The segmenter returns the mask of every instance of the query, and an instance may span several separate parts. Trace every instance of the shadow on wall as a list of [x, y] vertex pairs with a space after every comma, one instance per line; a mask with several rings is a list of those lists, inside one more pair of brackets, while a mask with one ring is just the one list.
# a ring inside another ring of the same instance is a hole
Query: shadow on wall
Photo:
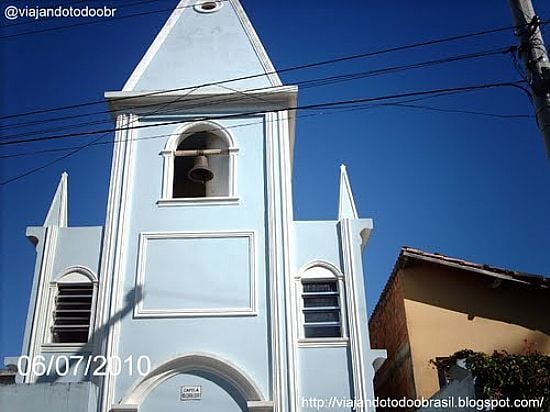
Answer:
[[416, 265], [403, 270], [404, 289], [406, 299], [423, 303], [466, 314], [469, 320], [473, 320], [478, 317], [516, 325], [548, 335], [545, 343], [539, 342], [543, 345], [550, 345], [550, 323], [547, 316], [550, 311], [550, 290], [532, 285], [519, 283], [452, 268], [441, 269], [435, 266], [423, 265]]
[[[135, 306], [143, 300], [143, 291], [141, 286], [136, 286], [125, 295], [124, 302], [124, 307], [112, 316], [108, 321], [93, 332], [85, 345], [81, 347], [78, 353], [71, 353], [70, 356], [81, 357], [85, 359], [89, 356], [93, 356], [99, 354], [105, 346], [106, 340], [113, 326], [132, 312]], [[88, 375], [83, 379], [99, 385], [99, 381], [102, 377], [90, 373], [101, 365], [102, 361], [99, 362], [92, 362]], [[37, 383], [49, 382], [51, 383], [56, 382], [62, 377], [58, 375], [46, 375], [36, 378]], [[75, 366], [80, 361], [77, 357], [69, 360], [67, 370]], [[59, 370], [65, 370], [65, 365], [61, 364]]]

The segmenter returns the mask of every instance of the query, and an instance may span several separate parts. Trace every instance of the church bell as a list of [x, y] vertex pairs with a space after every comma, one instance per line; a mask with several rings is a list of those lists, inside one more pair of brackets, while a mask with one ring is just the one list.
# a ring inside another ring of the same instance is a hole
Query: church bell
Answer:
[[214, 174], [210, 168], [209, 169], [208, 158], [204, 155], [200, 155], [195, 157], [193, 167], [189, 170], [188, 174], [188, 178], [192, 181], [204, 184], [214, 178]]

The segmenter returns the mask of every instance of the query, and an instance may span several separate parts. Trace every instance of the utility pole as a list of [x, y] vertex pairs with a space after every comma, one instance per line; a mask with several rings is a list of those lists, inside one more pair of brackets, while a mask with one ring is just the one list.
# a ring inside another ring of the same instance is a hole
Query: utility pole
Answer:
[[548, 157], [550, 157], [550, 64], [540, 29], [540, 20], [534, 10], [531, 0], [508, 0], [511, 10], [516, 28], [516, 34], [520, 42], [518, 50], [524, 62], [527, 78], [531, 91], [532, 98], [536, 113], [537, 122], [545, 143]]

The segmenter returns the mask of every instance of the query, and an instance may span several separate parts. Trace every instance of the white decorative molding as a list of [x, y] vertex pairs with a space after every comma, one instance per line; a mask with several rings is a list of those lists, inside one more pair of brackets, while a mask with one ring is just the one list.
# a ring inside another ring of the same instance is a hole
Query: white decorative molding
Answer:
[[298, 347], [312, 347], [317, 348], [338, 347], [349, 347], [349, 339], [347, 338], [301, 338], [297, 340]]
[[366, 378], [364, 372], [364, 363], [363, 348], [365, 347], [362, 342], [360, 330], [363, 325], [359, 325], [358, 300], [355, 283], [355, 274], [356, 270], [352, 255], [353, 251], [351, 242], [352, 234], [350, 219], [345, 218], [340, 221], [340, 229], [342, 248], [343, 262], [345, 277], [345, 282], [348, 299], [347, 305], [349, 309], [350, 351], [353, 376], [352, 377], [354, 388], [354, 392], [357, 399], [367, 399], [366, 386]]
[[[176, 128], [166, 143], [162, 153], [171, 153], [175, 152], [178, 146], [184, 139], [192, 134], [197, 133], [206, 132], [215, 134], [222, 138], [226, 142], [227, 146], [230, 150], [235, 150], [235, 141], [231, 133], [220, 123], [213, 120], [203, 120], [199, 121], [194, 121], [187, 123], [183, 123]], [[188, 136], [183, 137], [184, 135]]]
[[340, 269], [330, 262], [322, 259], [317, 259], [308, 263], [301, 268], [300, 269], [295, 277], [295, 279], [331, 279], [335, 278], [338, 279], [343, 279], [344, 275], [342, 273]]
[[44, 327], [42, 333], [42, 340], [41, 351], [46, 352], [74, 352], [87, 346], [93, 351], [94, 342], [78, 343], [71, 344], [69, 343], [56, 343], [52, 342], [51, 328], [54, 322], [53, 315], [56, 307], [55, 300], [58, 290], [58, 284], [92, 284], [92, 300], [90, 308], [90, 317], [88, 335], [88, 339], [93, 338], [95, 330], [96, 309], [98, 296], [98, 288], [99, 284], [98, 277], [92, 269], [82, 266], [70, 266], [61, 272], [61, 273], [55, 280], [51, 280], [47, 291], [46, 308], [42, 314]]
[[290, 233], [292, 217], [290, 154], [288, 134], [288, 118], [285, 112], [271, 112], [266, 114], [266, 167], [267, 195], [267, 219], [269, 258], [269, 269], [271, 312], [271, 341], [273, 357], [272, 378], [274, 405], [275, 410], [286, 410], [291, 412], [298, 411], [296, 391], [297, 386], [296, 347], [293, 336], [294, 332], [291, 302], [293, 301], [290, 266], [292, 259], [290, 243], [292, 237]]
[[170, 207], [207, 205], [210, 206], [234, 205], [238, 205], [240, 200], [238, 197], [203, 197], [201, 198], [184, 198], [162, 199], [157, 201], [156, 204], [160, 207]]
[[132, 404], [117, 404], [112, 406], [109, 410], [109, 412], [138, 412], [138, 405]]
[[[34, 308], [34, 315], [28, 356], [33, 359], [40, 354], [41, 346], [48, 340], [45, 340], [45, 332], [47, 329], [49, 301], [49, 293], [50, 289], [48, 285], [53, 273], [53, 263], [56, 255], [59, 226], [47, 226], [45, 229], [45, 239], [40, 268], [40, 273], [37, 288], [36, 302]], [[31, 367], [30, 373], [24, 377], [24, 383], [35, 383], [37, 376], [33, 372]]]
[[358, 213], [356, 207], [347, 172], [346, 167], [343, 163], [340, 167], [340, 187], [338, 207], [338, 220], [345, 218], [358, 219]]
[[64, 344], [48, 343], [41, 346], [41, 353], [53, 353], [80, 354], [83, 352], [94, 352], [96, 346], [91, 346], [88, 344], [84, 344], [80, 343], [76, 344]]
[[68, 203], [67, 186], [68, 174], [63, 171], [58, 186], [47, 213], [43, 226], [55, 226], [66, 229], [68, 220], [67, 201]]
[[[186, 112], [192, 116], [197, 114], [197, 106], [201, 107], [201, 115], [209, 118], [224, 117], [231, 112], [242, 111], [243, 107], [252, 105], [254, 110], [248, 118], [254, 115], [261, 116], [267, 111], [284, 110], [289, 107], [296, 107], [298, 86], [268, 86], [230, 92], [225, 88], [218, 86], [205, 86], [198, 91], [191, 93], [183, 89], [168, 90], [150, 92], [138, 91], [106, 91], [104, 96], [112, 112], [134, 111], [145, 108], [150, 108], [154, 105], [165, 105], [169, 104], [171, 109], [169, 113], [160, 111], [153, 113], [149, 111], [141, 114], [146, 115], [147, 121], [171, 122], [176, 121], [179, 125], [179, 117]], [[289, 138], [292, 146], [294, 139], [294, 124], [288, 124]], [[259, 106], [257, 101], [262, 101], [266, 105]], [[220, 107], [220, 97], [225, 103]], [[294, 115], [295, 110], [289, 110]]]
[[245, 238], [248, 242], [249, 266], [249, 306], [240, 308], [200, 308], [190, 309], [186, 308], [176, 309], [152, 309], [143, 307], [144, 300], [139, 296], [135, 295], [134, 314], [134, 318], [169, 318], [192, 317], [210, 317], [257, 316], [257, 300], [256, 279], [257, 275], [256, 264], [256, 244], [254, 231], [217, 231], [215, 232], [145, 232], [140, 234], [138, 250], [138, 262], [136, 278], [136, 290], [140, 290], [145, 291], [145, 266], [147, 258], [147, 244], [149, 240], [154, 239], [158, 240], [179, 239], [232, 239]]
[[286, 375], [287, 365], [283, 355], [284, 345], [281, 325], [284, 319], [280, 302], [280, 284], [283, 273], [280, 267], [279, 226], [280, 217], [278, 212], [278, 199], [280, 187], [277, 183], [277, 170], [279, 170], [278, 143], [277, 123], [277, 114], [273, 112], [265, 113], [266, 131], [266, 168], [268, 220], [267, 224], [269, 244], [269, 269], [271, 312], [271, 349], [273, 354], [272, 377], [273, 386], [272, 391], [276, 410], [285, 410]]
[[111, 407], [109, 412], [135, 410], [158, 385], [177, 375], [194, 371], [200, 371], [207, 372], [219, 377], [228, 382], [236, 389], [245, 400], [258, 408], [253, 410], [262, 411], [269, 405], [260, 389], [251, 377], [241, 368], [234, 363], [219, 356], [205, 353], [190, 353], [176, 356], [154, 367], [150, 373], [132, 385], [123, 397], [121, 402]]
[[168, 36], [168, 35], [177, 22], [183, 12], [191, 1], [192, 0], [181, 0], [172, 13], [138, 64], [125, 84], [122, 90], [125, 91], [133, 90], [147, 68], [157, 53]]
[[294, 324], [293, 307], [292, 303], [295, 301], [295, 288], [291, 279], [291, 262], [294, 260], [293, 255], [294, 248], [291, 243], [293, 238], [293, 224], [292, 177], [292, 156], [291, 139], [289, 123], [289, 110], [284, 110], [277, 113], [279, 117], [278, 127], [280, 160], [282, 217], [283, 223], [282, 232], [284, 268], [285, 312], [286, 327], [287, 333], [286, 339], [287, 359], [288, 370], [294, 371], [289, 377], [288, 386], [289, 412], [299, 411], [300, 407], [297, 396], [299, 383], [297, 360], [298, 359], [296, 342], [297, 330]]
[[[235, 146], [235, 141], [231, 133], [219, 123], [211, 120], [206, 121], [197, 121], [183, 124], [176, 128], [167, 141], [163, 150], [160, 154], [163, 158], [162, 198], [156, 203], [162, 205], [181, 206], [190, 204], [197, 205], [204, 204], [210, 199], [215, 202], [234, 202], [239, 199], [236, 196], [236, 184], [237, 180], [236, 157], [238, 150]], [[175, 153], [179, 144], [188, 137], [196, 133], [202, 133], [204, 132], [214, 134], [223, 140], [227, 147], [229, 154], [229, 166], [228, 187], [229, 191], [228, 196], [218, 197], [184, 198], [173, 198], [173, 186]]]
[[254, 29], [243, 8], [238, 0], [229, 0], [233, 7], [247, 35], [260, 62], [264, 69], [268, 78], [273, 86], [281, 86], [282, 83], [262, 43]]
[[[101, 278], [98, 296], [97, 316], [95, 325], [96, 331], [110, 319], [110, 306], [114, 300], [112, 294], [113, 290], [114, 262], [115, 243], [117, 238], [119, 208], [121, 192], [121, 172], [122, 164], [121, 160], [123, 148], [127, 143], [120, 139], [128, 135], [128, 130], [124, 130], [127, 126], [127, 115], [119, 114], [116, 120], [116, 130], [112, 158], [110, 181], [105, 223], [103, 235], [101, 255]], [[107, 410], [109, 404], [111, 403], [110, 398], [112, 391], [112, 377], [108, 375], [100, 381], [100, 397], [98, 401], [100, 405], [100, 410]], [[99, 349], [100, 353], [104, 351], [105, 356], [112, 353], [110, 328], [108, 328], [106, 335], [101, 338], [105, 341]]]
[[247, 407], [249, 412], [273, 412], [274, 410], [274, 402], [272, 401], [248, 401], [247, 403]]
[[[132, 151], [135, 140], [136, 129], [128, 125], [137, 123], [137, 116], [133, 114], [121, 114], [117, 119], [117, 132], [115, 136], [113, 159], [105, 235], [102, 268], [103, 293], [102, 298], [102, 319], [97, 323], [97, 327], [104, 327], [110, 323], [113, 318], [117, 319], [107, 329], [107, 337], [103, 336], [105, 355], [108, 359], [118, 353], [118, 343], [120, 335], [120, 324], [121, 320], [116, 318], [116, 314], [123, 309], [123, 282], [121, 281], [122, 265], [125, 259], [127, 236], [125, 223], [128, 209], [127, 204], [130, 193], [129, 189], [132, 185]], [[101, 409], [106, 411], [113, 402], [114, 392], [117, 377], [113, 374], [108, 374], [102, 379], [101, 404]]]
[[87, 278], [87, 280], [94, 283], [98, 283], [98, 277], [93, 270], [84, 266], [76, 265], [66, 268], [53, 282], [57, 283], [61, 282], [74, 283], [72, 282], [80, 283], [84, 280], [79, 276], [77, 277], [71, 276], [75, 274], [81, 275]]
[[[348, 304], [347, 300], [346, 285], [345, 278], [340, 269], [330, 262], [322, 259], [316, 259], [303, 266], [294, 277], [296, 294], [294, 307], [296, 308], [295, 319], [297, 334], [297, 343], [299, 347], [324, 347], [345, 346], [349, 346], [348, 313], [347, 308]], [[338, 288], [341, 320], [340, 324], [342, 336], [338, 338], [329, 337], [325, 338], [306, 338], [304, 335], [304, 330], [303, 326], [305, 321], [303, 310], [303, 301], [302, 297], [303, 289], [303, 280], [331, 280], [337, 280]]]

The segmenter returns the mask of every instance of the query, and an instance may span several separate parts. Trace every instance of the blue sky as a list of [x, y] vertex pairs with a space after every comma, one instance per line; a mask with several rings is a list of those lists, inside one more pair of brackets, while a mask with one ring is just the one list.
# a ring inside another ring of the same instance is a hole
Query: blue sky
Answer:
[[[338, 166], [346, 163], [360, 216], [374, 218], [375, 230], [364, 254], [367, 300], [372, 310], [396, 260], [400, 247], [405, 245], [498, 266], [548, 275], [550, 264], [550, 166], [534, 118], [505, 118], [413, 108], [386, 106], [347, 112], [328, 110], [297, 120], [294, 179], [295, 219], [335, 219], [337, 211]], [[243, 5], [277, 69], [343, 56], [511, 25], [511, 17], [506, 2], [500, 0], [353, 2], [279, 0], [275, 2], [242, 0]], [[101, 99], [104, 91], [120, 89], [168, 16], [170, 11], [19, 37], [3, 38], [0, 45], [1, 116]], [[104, 220], [112, 146], [99, 145], [0, 188], [1, 211], [0, 220], [0, 355], [5, 356], [19, 354], [34, 266], [34, 249], [24, 236], [26, 226], [41, 225], [62, 171], [69, 172], [69, 225], [102, 225]], [[510, 54], [505, 54], [302, 90], [298, 104], [362, 98], [431, 89], [520, 80]], [[511, 31], [314, 69], [281, 74], [285, 85], [313, 78], [386, 67], [511, 46], [516, 43]], [[501, 88], [435, 98], [416, 103], [438, 109], [512, 115], [533, 115], [528, 97], [515, 88]], [[60, 152], [0, 159], [1, 181], [56, 159]], [[176, 7], [176, 0], [129, 6], [136, 1], [106, 1], [86, 4], [118, 7], [117, 16]], [[79, 18], [43, 21], [14, 26], [2, 17], [0, 36], [82, 22]], [[73, 141], [53, 142], [0, 149], [1, 155], [87, 143], [93, 136]], [[539, 0], [533, 2], [543, 20], [550, 18], [550, 6]], [[51, 114], [5, 121], [2, 126], [61, 115]], [[4, 129], [4, 135], [40, 130], [44, 126]], [[102, 105], [66, 113], [74, 114], [105, 109]], [[92, 121], [109, 119], [104, 115], [84, 119]], [[71, 131], [105, 128], [105, 124]], [[13, 1], [22, 7], [31, 3]], [[57, 4], [48, 0], [37, 4]]]

